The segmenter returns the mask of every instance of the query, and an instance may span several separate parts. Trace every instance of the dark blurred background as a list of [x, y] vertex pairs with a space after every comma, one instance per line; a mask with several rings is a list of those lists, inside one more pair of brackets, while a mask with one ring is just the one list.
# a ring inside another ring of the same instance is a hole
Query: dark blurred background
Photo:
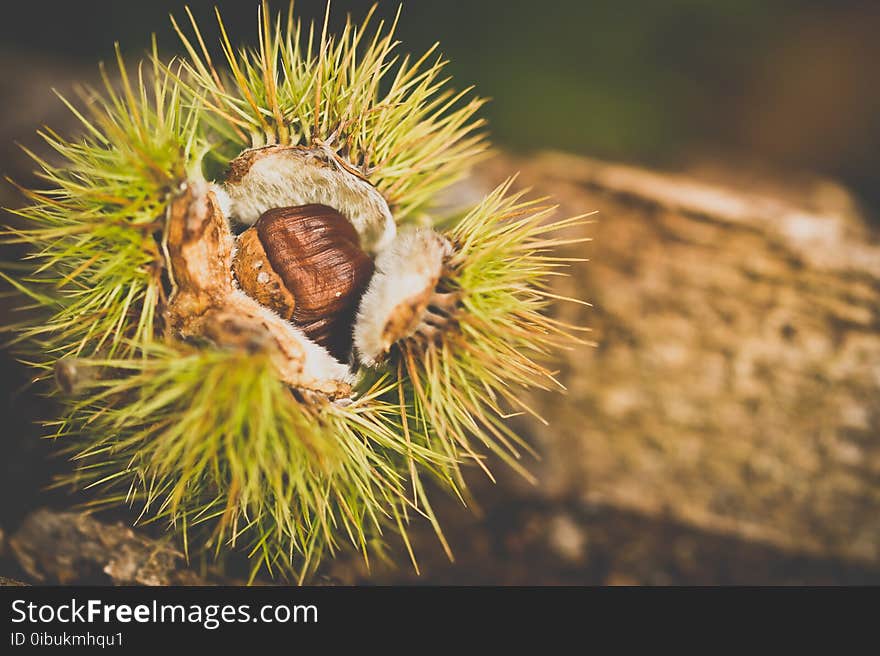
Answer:
[[[880, 58], [880, 2], [797, 0], [530, 0], [418, 2], [405, 4], [397, 33], [404, 52], [420, 53], [439, 40], [457, 87], [474, 84], [478, 93], [493, 100], [484, 110], [495, 144], [521, 154], [550, 149], [671, 170], [691, 169], [720, 161], [728, 168], [817, 173], [838, 180], [854, 192], [870, 217], [880, 216], [880, 88], [876, 66]], [[621, 583], [876, 582], [878, 571], [829, 559], [787, 554], [742, 540], [701, 533], [681, 524], [576, 502], [547, 506], [531, 493], [518, 495], [521, 485], [501, 470], [501, 486], [475, 482], [484, 513], [472, 517], [454, 503], [441, 507], [460, 563], [447, 565], [436, 545], [422, 583]], [[116, 40], [131, 63], [147, 50], [154, 32], [164, 55], [176, 53], [179, 45], [170, 25], [169, 12], [184, 22], [183, 0], [154, 0], [150, 2], [29, 0], [4, 4], [0, 32], [4, 108], [0, 126], [0, 173], [30, 184], [32, 165], [14, 144], [39, 145], [34, 130], [44, 123], [64, 129], [72, 122], [49, 88], [66, 91], [77, 81], [97, 82], [97, 61], [111, 61]], [[43, 491], [52, 469], [65, 467], [38, 438], [34, 420], [47, 414], [44, 402], [28, 386], [29, 373], [6, 351], [0, 354], [0, 561], [5, 567], [2, 530], [12, 533], [29, 510], [46, 503], [65, 508], [71, 500]], [[209, 43], [217, 43], [213, 6], [219, 5], [232, 40], [244, 44], [255, 43], [257, 1], [189, 2]], [[338, 29], [349, 11], [357, 21], [371, 3], [333, 0], [330, 27]], [[296, 13], [304, 19], [322, 20], [325, 0], [297, 0]], [[358, 583], [361, 572], [341, 561], [332, 568], [332, 579]], [[412, 573], [380, 568], [373, 582], [413, 582]], [[392, 19], [398, 2], [381, 2], [379, 16]], [[19, 202], [9, 186], [0, 191], [3, 206]], [[618, 577], [613, 562], [631, 562], [630, 574]], [[1, 302], [0, 316], [9, 323], [8, 301]], [[286, 12], [287, 2], [271, 2], [273, 8]]]
[[[405, 4], [398, 33], [407, 51], [420, 52], [439, 39], [458, 85], [475, 84], [478, 92], [493, 99], [485, 111], [497, 143], [516, 149], [552, 148], [675, 168], [715, 157], [826, 174], [842, 180], [874, 207], [880, 205], [880, 94], [875, 64], [880, 60], [880, 2], [800, 0], [544, 0], [537, 2], [517, 0], [451, 1], [411, 2]], [[5, 4], [0, 39], [5, 52], [41, 60], [55, 59], [90, 72], [96, 60], [111, 58], [115, 39], [133, 56], [144, 52], [154, 31], [166, 53], [178, 48], [167, 14], [183, 19], [182, 1], [120, 2], [107, 0], [66, 2], [37, 0]], [[234, 41], [253, 43], [257, 1], [218, 1]], [[337, 27], [348, 12], [361, 17], [371, 3], [337, 0], [332, 3], [332, 22]], [[213, 2], [189, 2], [206, 33], [214, 33]], [[17, 70], [5, 68], [3, 86], [7, 111], [16, 105]], [[322, 18], [324, 0], [299, 0], [295, 9], [304, 18]], [[381, 2], [380, 15], [392, 17], [397, 1]], [[272, 2], [273, 7], [286, 10], [287, 2]]]

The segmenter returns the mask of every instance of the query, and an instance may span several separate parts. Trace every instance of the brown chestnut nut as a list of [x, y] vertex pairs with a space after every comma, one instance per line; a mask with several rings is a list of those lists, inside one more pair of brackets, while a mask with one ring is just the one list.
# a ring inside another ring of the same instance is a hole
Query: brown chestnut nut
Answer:
[[256, 300], [300, 328], [308, 337], [325, 348], [338, 360], [345, 362], [351, 351], [353, 325], [359, 301], [373, 273], [373, 261], [361, 248], [358, 233], [349, 221], [333, 208], [323, 205], [311, 204], [293, 207], [274, 208], [263, 213], [253, 226], [239, 236], [232, 267], [241, 289]]

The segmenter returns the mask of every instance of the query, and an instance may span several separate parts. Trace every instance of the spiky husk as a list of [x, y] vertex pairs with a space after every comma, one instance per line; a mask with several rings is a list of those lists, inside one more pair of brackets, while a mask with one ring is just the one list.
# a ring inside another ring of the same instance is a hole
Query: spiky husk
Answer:
[[367, 546], [388, 526], [403, 530], [407, 516], [426, 513], [407, 494], [405, 458], [430, 469], [447, 464], [424, 447], [403, 441], [397, 406], [380, 400], [396, 385], [388, 376], [377, 378], [349, 403], [333, 403], [320, 396], [305, 398], [282, 384], [265, 354], [152, 346], [146, 358], [80, 361], [103, 372], [88, 384], [54, 432], [78, 466], [70, 481], [81, 487], [98, 487], [102, 492], [93, 505], [127, 503], [139, 508], [141, 517], [168, 521], [181, 531], [187, 552], [245, 547], [254, 560], [254, 576], [260, 567], [301, 578], [328, 552], [335, 552], [343, 535], [368, 557]]
[[148, 75], [139, 68], [133, 82], [119, 57], [119, 84], [105, 76], [105, 92], [87, 92], [87, 114], [65, 101], [82, 122], [84, 137], [70, 141], [48, 130], [42, 135], [63, 162], [56, 165], [33, 154], [50, 189], [24, 192], [31, 204], [15, 212], [26, 225], [7, 231], [6, 240], [30, 246], [27, 262], [7, 268], [3, 277], [30, 299], [36, 318], [13, 328], [25, 358], [47, 378], [59, 361], [73, 361], [84, 379], [71, 385], [63, 418], [49, 425], [76, 465], [68, 481], [96, 492], [95, 505], [134, 504], [142, 521], [166, 521], [180, 533], [188, 553], [219, 553], [230, 547], [245, 548], [252, 558], [252, 576], [262, 569], [299, 580], [346, 541], [366, 554], [386, 528], [401, 534], [413, 560], [405, 529], [413, 516], [427, 516], [448, 552], [421, 479], [426, 475], [462, 495], [462, 464], [476, 460], [483, 468], [486, 449], [522, 470], [517, 457], [525, 446], [503, 421], [509, 410], [525, 408], [515, 395], [522, 387], [554, 387], [553, 374], [535, 362], [570, 337], [568, 328], [541, 314], [553, 297], [544, 285], [564, 262], [546, 252], [567, 239], [544, 236], [580, 219], [544, 224], [546, 213], [502, 186], [462, 220], [443, 225], [456, 251], [440, 284], [462, 294], [454, 328], [429, 347], [405, 341], [385, 372], [360, 371], [348, 405], [289, 389], [278, 378], [266, 354], [180, 343], [163, 326], [168, 263], [163, 232], [169, 201], [185, 181], [201, 178], [203, 156], [226, 162], [243, 148], [263, 143], [330, 144], [387, 196], [397, 221], [414, 221], [440, 190], [462, 174], [485, 148], [474, 113], [481, 102], [443, 90], [442, 59], [425, 66], [431, 52], [412, 64], [394, 59], [392, 33], [380, 24], [368, 39], [365, 26], [347, 25], [339, 39], [304, 29], [292, 19], [271, 21], [263, 7], [259, 49], [234, 53], [220, 22], [230, 72], [216, 71], [193, 21], [198, 49], [183, 38], [191, 59], [171, 68], [153, 53]]
[[85, 134], [78, 140], [69, 140], [48, 129], [39, 133], [63, 163], [56, 164], [29, 152], [41, 169], [39, 174], [49, 187], [45, 190], [21, 190], [32, 204], [11, 211], [23, 219], [23, 228], [6, 227], [5, 242], [25, 244], [31, 248], [24, 276], [0, 275], [34, 301], [36, 307], [50, 310], [49, 316], [23, 326], [18, 337], [52, 359], [103, 352], [110, 355], [130, 354], [155, 339], [156, 309], [162, 295], [162, 254], [154, 233], [159, 232], [170, 192], [198, 160], [198, 111], [183, 105], [180, 86], [168, 72], [161, 69], [155, 56], [148, 84], [141, 66], [137, 70], [137, 84], [132, 83], [117, 49], [120, 78], [118, 86], [104, 73], [105, 93], [87, 89], [83, 94], [90, 111], [84, 115], [67, 100], [62, 99], [81, 122]]
[[302, 577], [345, 538], [363, 552], [387, 526], [402, 533], [411, 515], [430, 515], [430, 506], [409, 495], [401, 480], [413, 461], [432, 469], [439, 466], [439, 457], [402, 440], [397, 409], [380, 400], [394, 381], [365, 381], [351, 406], [341, 406], [319, 398], [296, 399], [259, 355], [203, 348], [196, 351], [163, 335], [161, 314], [165, 294], [162, 228], [169, 201], [183, 180], [198, 175], [206, 130], [199, 108], [183, 102], [179, 74], [160, 66], [154, 50], [149, 83], [140, 68], [134, 83], [119, 57], [119, 87], [105, 74], [105, 91], [86, 90], [87, 114], [62, 98], [83, 124], [84, 137], [70, 141], [50, 131], [40, 133], [63, 162], [55, 165], [33, 154], [50, 189], [22, 190], [32, 204], [15, 211], [25, 227], [7, 229], [4, 241], [31, 247], [24, 267], [13, 266], [0, 274], [32, 301], [33, 318], [10, 328], [22, 356], [48, 379], [57, 363], [74, 362], [81, 381], [68, 381], [73, 393], [62, 421], [50, 424], [77, 468], [60, 482], [92, 489], [95, 507], [123, 503], [137, 507], [141, 521], [166, 520], [180, 531], [186, 545], [199, 544], [198, 551], [245, 546], [253, 559], [253, 575], [262, 567], [286, 577]]
[[217, 17], [229, 73], [216, 71], [193, 16], [188, 12], [194, 38], [190, 38], [175, 21], [174, 25], [191, 58], [184, 65], [192, 82], [190, 89], [211, 114], [213, 126], [238, 150], [267, 144], [300, 145], [322, 144], [336, 150], [383, 194], [398, 221], [418, 218], [420, 211], [430, 206], [439, 191], [461, 177], [486, 149], [481, 120], [473, 117], [484, 101], [470, 96], [470, 89], [455, 93], [441, 75], [447, 62], [432, 48], [415, 61], [395, 54], [394, 32], [397, 18], [387, 29], [383, 21], [371, 32], [369, 26], [375, 4], [359, 26], [348, 19], [339, 36], [328, 34], [329, 3], [322, 28], [311, 24], [306, 28], [288, 12], [285, 23], [278, 14], [273, 21], [264, 2], [260, 12], [260, 47], [236, 50], [230, 42], [218, 10]]
[[463, 459], [475, 461], [492, 477], [484, 462], [484, 450], [491, 451], [528, 478], [532, 478], [519, 461], [523, 450], [531, 450], [504, 421], [513, 413], [526, 412], [542, 420], [520, 397], [527, 388], [564, 389], [542, 363], [556, 350], [577, 341], [577, 328], [545, 315], [548, 304], [557, 300], [583, 302], [556, 296], [548, 290], [548, 281], [574, 260], [551, 255], [557, 247], [589, 239], [567, 235], [566, 231], [585, 222], [587, 215], [552, 221], [547, 219], [555, 208], [540, 205], [541, 200], [523, 201], [524, 192], [509, 194], [512, 178], [497, 188], [460, 221], [452, 225], [446, 235], [455, 249], [437, 288], [440, 292], [457, 296], [460, 307], [453, 313], [451, 325], [434, 340], [410, 339], [401, 343], [395, 356], [397, 370], [406, 392], [402, 405], [415, 415], [415, 426], [431, 439], [431, 448], [452, 458], [455, 477], [463, 486], [458, 465]]

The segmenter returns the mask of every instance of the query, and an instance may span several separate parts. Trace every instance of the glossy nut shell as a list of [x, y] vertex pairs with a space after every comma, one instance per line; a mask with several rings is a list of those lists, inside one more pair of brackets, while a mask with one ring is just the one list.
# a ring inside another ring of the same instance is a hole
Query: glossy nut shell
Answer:
[[351, 350], [352, 328], [359, 300], [373, 273], [373, 261], [361, 248], [357, 232], [348, 220], [334, 209], [324, 205], [304, 205], [271, 209], [261, 215], [255, 224], [239, 236], [233, 264], [233, 271], [242, 290], [256, 300], [302, 329], [309, 338], [326, 348], [339, 360], [346, 360]]

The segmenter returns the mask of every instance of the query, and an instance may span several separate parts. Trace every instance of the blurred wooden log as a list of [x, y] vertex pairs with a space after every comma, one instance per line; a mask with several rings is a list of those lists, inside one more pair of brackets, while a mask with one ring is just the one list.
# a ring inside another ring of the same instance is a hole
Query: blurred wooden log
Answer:
[[579, 347], [566, 355], [559, 378], [570, 388], [567, 396], [542, 396], [535, 401], [551, 426], [529, 425], [543, 452], [538, 492], [551, 498], [575, 498], [687, 523], [701, 529], [793, 550], [878, 565], [880, 550], [880, 232], [860, 215], [851, 197], [837, 185], [819, 179], [789, 182], [714, 175], [714, 179], [666, 174], [558, 154], [545, 154], [524, 159], [499, 158], [485, 166], [465, 194], [474, 196], [513, 171], [522, 170], [518, 183], [553, 197], [568, 215], [598, 209], [597, 223], [585, 229], [595, 240], [566, 254], [592, 258], [555, 283], [555, 293], [590, 299], [593, 309], [562, 303], [553, 310], [567, 321], [592, 327], [598, 348]]
[[102, 522], [87, 514], [40, 509], [28, 516], [20, 528], [9, 538], [9, 549], [20, 567], [34, 580], [41, 583], [64, 584], [80, 584], [111, 583], [117, 585], [204, 585], [205, 581], [186, 566], [183, 555], [166, 542], [156, 541], [139, 534], [121, 523], [110, 524]]

